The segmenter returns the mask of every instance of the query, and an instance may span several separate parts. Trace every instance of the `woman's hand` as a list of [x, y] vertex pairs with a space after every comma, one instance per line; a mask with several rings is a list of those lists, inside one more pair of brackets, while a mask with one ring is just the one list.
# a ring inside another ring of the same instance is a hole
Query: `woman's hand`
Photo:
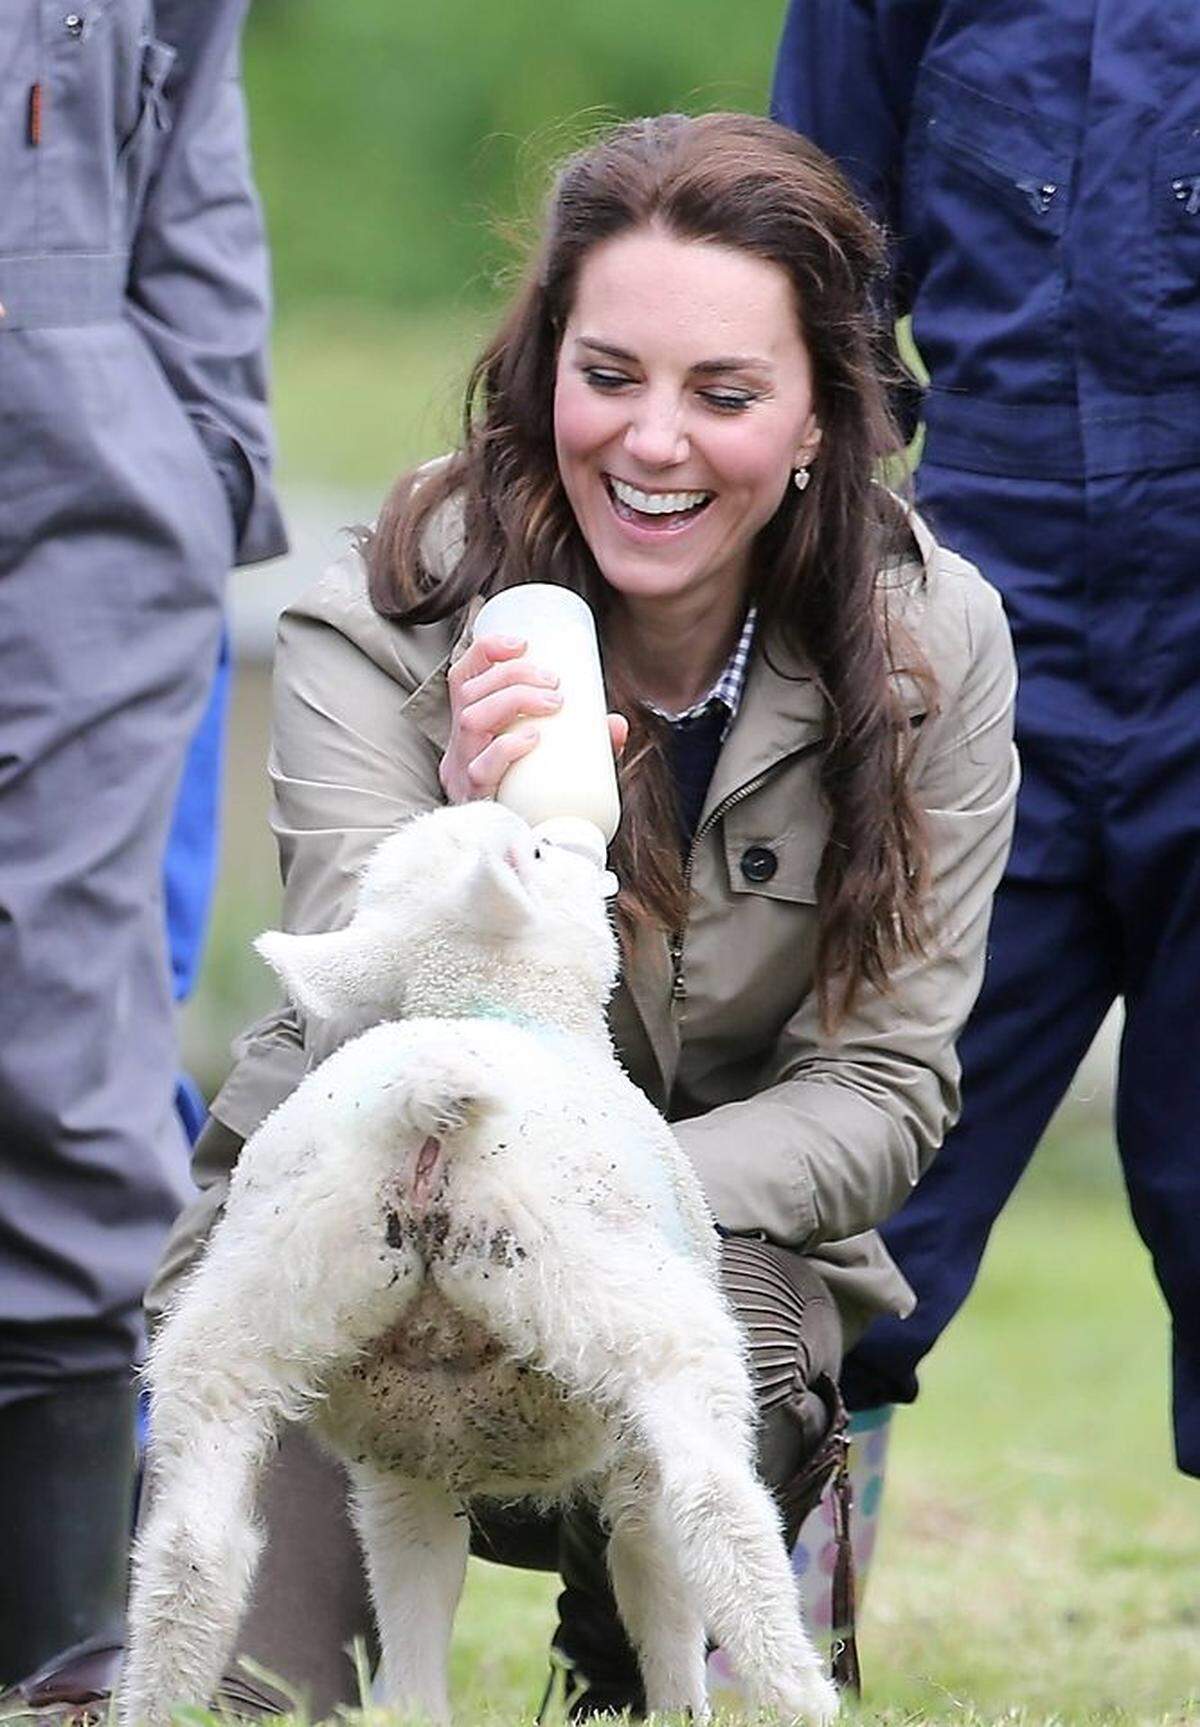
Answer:
[[[451, 706], [450, 740], [439, 770], [442, 788], [450, 804], [493, 797], [507, 769], [536, 745], [538, 734], [536, 726], [516, 723], [555, 713], [562, 703], [556, 675], [523, 659], [527, 644], [518, 637], [493, 635], [477, 638], [446, 674]], [[628, 724], [622, 716], [611, 713], [608, 720], [615, 754], [620, 755], [628, 736]]]

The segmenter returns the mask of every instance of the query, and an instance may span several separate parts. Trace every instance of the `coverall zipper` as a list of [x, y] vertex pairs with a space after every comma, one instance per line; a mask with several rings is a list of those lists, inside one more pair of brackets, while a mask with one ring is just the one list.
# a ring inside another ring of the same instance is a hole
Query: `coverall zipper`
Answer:
[[1172, 183], [1172, 190], [1177, 201], [1185, 204], [1185, 213], [1189, 216], [1200, 214], [1200, 174], [1176, 178]]

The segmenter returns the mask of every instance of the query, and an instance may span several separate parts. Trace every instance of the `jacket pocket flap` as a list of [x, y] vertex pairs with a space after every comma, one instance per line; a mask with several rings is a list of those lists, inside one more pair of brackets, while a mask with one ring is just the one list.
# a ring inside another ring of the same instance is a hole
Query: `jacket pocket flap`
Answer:
[[726, 820], [723, 840], [729, 888], [733, 894], [747, 894], [799, 904], [815, 905], [817, 900], [816, 880], [828, 824], [822, 819], [815, 825], [797, 823], [782, 830]]

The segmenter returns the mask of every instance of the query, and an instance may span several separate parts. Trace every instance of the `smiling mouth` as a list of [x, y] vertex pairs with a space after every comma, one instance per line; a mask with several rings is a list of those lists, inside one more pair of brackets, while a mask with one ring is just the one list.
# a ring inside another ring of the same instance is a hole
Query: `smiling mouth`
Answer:
[[623, 521], [652, 532], [669, 533], [681, 530], [699, 517], [713, 500], [714, 493], [698, 490], [647, 493], [611, 475], [605, 474], [604, 484], [615, 513]]

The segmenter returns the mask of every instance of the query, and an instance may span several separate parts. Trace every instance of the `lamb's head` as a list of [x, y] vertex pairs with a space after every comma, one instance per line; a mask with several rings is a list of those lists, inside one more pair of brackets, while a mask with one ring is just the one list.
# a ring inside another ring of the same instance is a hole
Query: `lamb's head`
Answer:
[[436, 810], [413, 818], [379, 845], [363, 870], [354, 917], [342, 931], [300, 936], [268, 931], [255, 943], [303, 1011], [318, 1018], [351, 1013], [369, 1018], [502, 1012], [570, 1027], [599, 1024], [616, 976], [617, 950], [604, 895], [604, 878], [590, 861], [558, 846], [536, 841], [525, 821], [495, 803], [480, 801]]

